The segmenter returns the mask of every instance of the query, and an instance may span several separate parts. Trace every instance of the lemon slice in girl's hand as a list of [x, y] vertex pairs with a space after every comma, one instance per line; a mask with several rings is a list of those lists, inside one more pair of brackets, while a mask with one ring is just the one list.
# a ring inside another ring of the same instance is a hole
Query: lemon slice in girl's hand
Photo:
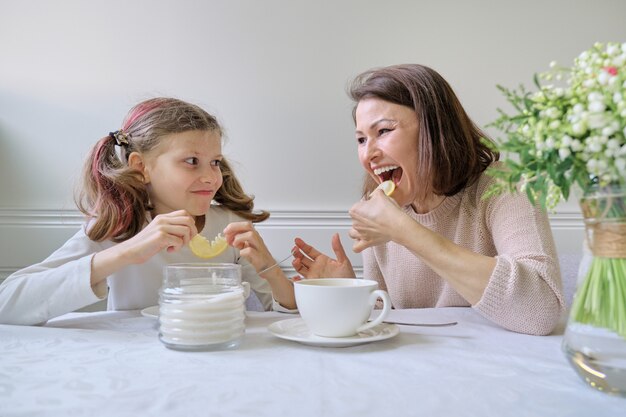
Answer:
[[211, 243], [202, 235], [198, 234], [193, 237], [189, 243], [189, 246], [193, 254], [201, 258], [206, 258], [204, 259], [212, 258], [220, 254], [225, 251], [228, 246], [228, 244], [220, 232]]
[[392, 180], [387, 180], [378, 185], [377, 189], [381, 189], [387, 196], [391, 196], [395, 189], [395, 184]]

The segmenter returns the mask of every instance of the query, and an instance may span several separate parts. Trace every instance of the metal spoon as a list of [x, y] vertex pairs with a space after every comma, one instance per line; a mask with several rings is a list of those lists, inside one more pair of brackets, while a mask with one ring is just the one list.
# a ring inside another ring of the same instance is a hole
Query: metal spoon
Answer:
[[275, 267], [279, 265], [287, 260], [293, 256], [293, 254], [290, 254], [290, 255], [283, 259], [260, 271], [256, 274], [260, 275], [265, 272], [266, 272]]
[[440, 327], [453, 326], [458, 324], [458, 322], [433, 323], [418, 323], [402, 322], [390, 320], [383, 320], [383, 323], [394, 324], [411, 326], [432, 327]]

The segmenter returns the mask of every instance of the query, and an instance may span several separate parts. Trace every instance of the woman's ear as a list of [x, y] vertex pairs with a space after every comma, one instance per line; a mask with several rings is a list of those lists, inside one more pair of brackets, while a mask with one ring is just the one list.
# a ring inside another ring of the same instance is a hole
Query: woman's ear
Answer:
[[144, 158], [140, 153], [136, 152], [131, 152], [128, 158], [128, 166], [132, 169], [136, 170], [142, 173], [144, 177], [144, 183], [147, 184], [150, 182], [149, 173], [145, 163]]

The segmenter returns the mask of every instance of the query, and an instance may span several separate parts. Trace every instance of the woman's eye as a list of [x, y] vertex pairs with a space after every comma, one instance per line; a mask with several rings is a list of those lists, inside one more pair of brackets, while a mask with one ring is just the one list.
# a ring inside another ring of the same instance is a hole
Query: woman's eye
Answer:
[[197, 157], [192, 157], [185, 159], [185, 161], [187, 164], [194, 165], [198, 165], [199, 161]]
[[364, 144], [366, 142], [366, 138], [364, 137], [357, 137], [356, 140], [358, 144]]
[[220, 160], [214, 160], [210, 162], [212, 166], [220, 167], [222, 163], [222, 161]]
[[379, 136], [389, 132], [393, 130], [385, 128], [384, 128], [380, 128], [378, 132]]

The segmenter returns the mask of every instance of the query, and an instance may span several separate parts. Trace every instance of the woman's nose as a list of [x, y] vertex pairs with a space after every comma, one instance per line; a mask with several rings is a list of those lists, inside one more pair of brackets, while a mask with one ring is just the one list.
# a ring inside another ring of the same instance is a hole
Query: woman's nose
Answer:
[[380, 150], [377, 145], [376, 141], [372, 139], [371, 139], [366, 142], [366, 150], [365, 154], [367, 161], [371, 161], [380, 156]]

